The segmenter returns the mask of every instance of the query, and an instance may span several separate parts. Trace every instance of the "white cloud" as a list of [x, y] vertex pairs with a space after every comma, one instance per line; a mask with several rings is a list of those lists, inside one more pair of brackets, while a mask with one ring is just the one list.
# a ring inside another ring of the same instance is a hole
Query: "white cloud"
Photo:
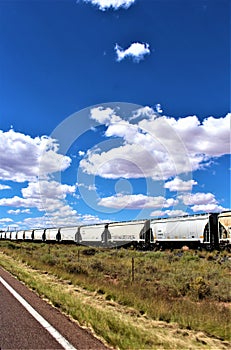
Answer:
[[97, 121], [98, 123], [107, 125], [110, 122], [117, 122], [121, 121], [121, 118], [116, 116], [114, 110], [108, 107], [109, 108], [105, 108], [100, 106], [98, 107], [92, 108], [90, 112], [90, 118]]
[[55, 172], [64, 170], [69, 167], [71, 160], [69, 157], [59, 154], [58, 151], [59, 147], [55, 140], [45, 136], [32, 138], [28, 135], [16, 132], [12, 129], [7, 132], [0, 131], [0, 179], [5, 180], [9, 180], [17, 182], [35, 181], [38, 176], [45, 176]]
[[197, 185], [197, 182], [193, 180], [184, 181], [178, 177], [175, 177], [174, 179], [165, 183], [164, 188], [170, 189], [168, 190], [171, 191], [180, 191], [182, 192], [187, 191], [191, 191], [193, 186], [193, 185]]
[[19, 224], [20, 227], [30, 228], [57, 227], [74, 226], [81, 225], [94, 224], [103, 222], [105, 222], [98, 217], [99, 216], [87, 215], [80, 215], [75, 212], [77, 211], [73, 211], [69, 209], [71, 208], [66, 208], [64, 207], [62, 211], [62, 212], [56, 214], [55, 212], [48, 215], [46, 215], [39, 217], [35, 217], [27, 218], [21, 222]]
[[85, 152], [80, 150], [78, 153], [79, 156], [82, 157], [85, 155]]
[[104, 11], [110, 8], [117, 10], [120, 8], [124, 8], [126, 9], [130, 7], [136, 0], [82, 0], [87, 3], [92, 3], [90, 4], [98, 6], [100, 10]]
[[24, 198], [31, 198], [43, 200], [44, 198], [61, 199], [65, 199], [67, 194], [71, 194], [75, 193], [76, 188], [75, 185], [72, 186], [64, 184], [61, 184], [55, 181], [49, 181], [43, 180], [41, 181], [28, 183], [28, 187], [22, 189], [22, 193]]
[[210, 193], [205, 193], [199, 192], [197, 193], [191, 194], [187, 194], [179, 196], [178, 198], [182, 200], [185, 205], [200, 205], [213, 204], [217, 203], [214, 194]]
[[9, 218], [1, 218], [0, 220], [0, 224], [1, 223], [13, 222], [13, 220]]
[[0, 184], [0, 190], [2, 190], [11, 189], [11, 187], [7, 185], [4, 185]]
[[203, 204], [191, 206], [193, 207], [191, 208], [193, 211], [194, 212], [198, 212], [198, 211], [210, 213], [213, 212], [220, 212], [226, 210], [226, 209], [219, 205], [217, 204], [219, 203], [209, 203], [207, 204]]
[[82, 188], [80, 187], [87, 189], [89, 191], [96, 191], [97, 189], [95, 185], [94, 184], [92, 185], [87, 185], [83, 183], [76, 183], [76, 185], [78, 188]]
[[171, 198], [167, 199], [161, 196], [156, 197], [146, 196], [142, 194], [132, 195], [116, 194], [118, 195], [103, 198], [100, 200], [98, 204], [105, 207], [112, 208], [118, 208], [116, 209], [123, 208], [132, 209], [155, 208], [160, 208], [164, 207], [166, 208], [177, 204], [179, 200], [175, 200]]
[[[28, 218], [22, 223], [25, 227], [30, 223], [51, 223], [72, 222], [76, 222], [76, 213], [66, 201], [68, 195], [75, 195], [76, 187], [75, 185], [60, 184], [60, 183], [51, 179], [51, 174], [60, 171], [65, 170], [71, 164], [71, 158], [58, 153], [59, 147], [55, 140], [45, 136], [33, 138], [22, 133], [18, 133], [11, 129], [7, 132], [0, 131], [0, 179], [9, 180], [16, 182], [24, 182], [28, 181], [28, 186], [21, 189], [21, 196], [14, 196], [10, 198], [0, 198], [0, 206], [13, 207], [7, 212], [12, 215], [30, 214], [30, 208], [36, 208], [38, 211], [47, 213], [42, 218], [38, 218], [37, 222], [32, 218]], [[10, 188], [9, 186], [1, 185], [0, 189], [6, 189]]]
[[[143, 178], [148, 177], [154, 180], [167, 180], [173, 177], [177, 179], [169, 181], [166, 185], [170, 190], [179, 188], [186, 190], [197, 183], [192, 180], [179, 181], [177, 178], [180, 174], [186, 174], [190, 177], [191, 173], [196, 170], [202, 169], [209, 165], [212, 159], [230, 153], [230, 114], [223, 118], [216, 118], [210, 117], [202, 122], [195, 116], [176, 119], [171, 117], [159, 116], [149, 107], [136, 110], [128, 120], [124, 120], [114, 113], [112, 109], [103, 109], [103, 107], [99, 107], [93, 110], [91, 118], [106, 125], [105, 137], [116, 137], [122, 139], [123, 145], [112, 147], [106, 150], [94, 149], [87, 152], [85, 159], [81, 160], [80, 166], [85, 173], [113, 179], [122, 177], [127, 178]], [[135, 123], [137, 117], [141, 118]]]
[[[137, 146], [135, 147], [131, 145], [127, 145], [117, 148], [113, 148], [107, 152], [97, 153], [94, 151], [89, 151], [87, 154], [87, 158], [82, 160], [80, 163], [80, 165], [86, 173], [91, 174], [96, 174], [102, 177], [112, 179], [121, 178], [119, 177], [128, 178], [142, 178], [152, 175], [154, 166], [152, 157], [147, 151]], [[158, 168], [157, 170], [157, 176], [159, 176]]]
[[8, 210], [8, 214], [18, 215], [19, 214], [23, 213], [30, 214], [30, 209], [26, 209], [20, 210], [21, 209], [17, 209], [15, 210]]
[[173, 210], [157, 211], [159, 210], [155, 211], [154, 211], [149, 215], [152, 217], [162, 217], [168, 215], [169, 217], [180, 216], [188, 215], [188, 213], [182, 210], [177, 209]]
[[126, 50], [122, 49], [118, 44], [115, 45], [115, 49], [117, 56], [117, 61], [120, 61], [126, 58], [127, 57], [131, 57], [134, 61], [135, 62], [139, 63], [138, 62], [143, 59], [145, 55], [150, 54], [150, 51], [149, 44], [136, 42], [137, 43], [132, 43]]
[[108, 220], [102, 220], [98, 217], [93, 215], [87, 214], [81, 216], [81, 221], [82, 223], [87, 225], [101, 223], [108, 222]]
[[28, 208], [35, 208], [40, 211], [46, 212], [48, 216], [51, 215], [60, 215], [58, 216], [66, 215], [66, 219], [68, 220], [68, 215], [75, 215], [76, 213], [66, 202], [66, 198], [68, 194], [73, 195], [75, 194], [76, 186], [72, 186], [63, 184], [63, 185], [55, 181], [49, 181], [43, 180], [38, 182], [30, 182], [27, 187], [21, 189], [22, 197], [16, 196], [9, 198], [0, 198], [0, 206], [4, 206], [20, 208], [21, 207], [26, 207], [27, 209], [19, 211], [18, 213], [18, 209], [10, 211], [12, 215], [13, 214], [28, 213]]
[[[18, 207], [34, 207], [41, 208], [41, 204], [38, 200], [37, 202], [32, 198], [25, 198], [27, 199], [17, 196], [13, 196], [15, 197], [7, 198], [1, 198], [0, 201], [0, 206]], [[40, 207], [39, 205], [40, 203]]]
[[155, 109], [158, 114], [164, 113], [163, 112], [161, 105], [161, 104], [158, 103], [158, 104], [155, 105]]
[[154, 119], [159, 116], [155, 113], [154, 109], [148, 106], [143, 107], [139, 108], [133, 113], [133, 115], [130, 119], [130, 121], [137, 118], [141, 117], [145, 118], [146, 117], [149, 119]]
[[205, 157], [218, 157], [224, 154], [230, 154], [230, 133], [231, 113], [228, 113], [225, 117], [221, 118], [217, 118], [211, 117], [204, 119], [201, 124], [199, 120], [196, 116], [191, 116], [183, 118], [177, 120], [173, 118], [169, 118], [169, 123], [179, 135], [184, 143], [187, 149], [190, 154], [195, 155], [201, 154]]
[[151, 218], [152, 217], [160, 217], [165, 216], [165, 212], [160, 210], [156, 210], [150, 213]]
[[[76, 215], [76, 211], [69, 206], [66, 201], [67, 195], [74, 195], [76, 190], [76, 186], [61, 184], [51, 179], [51, 175], [56, 172], [64, 170], [70, 166], [71, 158], [67, 156], [58, 153], [59, 149], [59, 145], [54, 139], [45, 136], [32, 138], [33, 137], [16, 132], [12, 129], [7, 132], [0, 131], [0, 179], [9, 180], [16, 182], [28, 182], [27, 187], [21, 189], [22, 196], [14, 196], [10, 198], [0, 198], [0, 206], [6, 206], [16, 208], [8, 211], [8, 213], [16, 215], [30, 213], [29, 208], [35, 208], [39, 211], [46, 212], [47, 215], [65, 217], [66, 221]], [[5, 185], [1, 185], [1, 189], [6, 189]]]
[[177, 216], [181, 216], [188, 215], [188, 213], [184, 211], [180, 210], [176, 210], [178, 209], [174, 210], [166, 210], [165, 213], [170, 217]]
[[52, 225], [52, 223], [49, 218], [48, 218], [44, 216], [40, 217], [33, 217], [24, 219], [23, 221], [18, 223], [20, 229], [28, 228], [32, 228], [33, 229], [38, 228], [51, 227]]
[[178, 199], [183, 201], [184, 205], [191, 206], [191, 210], [194, 212], [202, 211], [203, 212], [218, 212], [222, 211], [226, 209], [219, 205], [218, 202], [215, 197], [214, 194], [210, 193], [198, 193], [200, 192], [192, 194], [187, 194], [178, 196]]

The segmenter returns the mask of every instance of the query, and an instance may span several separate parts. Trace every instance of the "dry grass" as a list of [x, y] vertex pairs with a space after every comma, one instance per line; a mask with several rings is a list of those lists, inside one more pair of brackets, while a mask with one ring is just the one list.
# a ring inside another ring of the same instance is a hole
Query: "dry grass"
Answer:
[[[230, 317], [229, 303], [230, 299], [229, 291], [230, 261], [227, 253], [187, 252], [138, 252], [126, 250], [111, 251], [95, 250], [73, 246], [53, 245], [20, 244], [9, 242], [0, 242], [1, 251], [27, 264], [27, 268], [22, 263], [16, 263], [4, 254], [1, 264], [11, 271], [41, 295], [51, 300], [54, 305], [70, 315], [83, 325], [91, 326], [97, 334], [101, 336], [110, 344], [121, 349], [136, 349], [140, 348], [153, 349], [195, 349], [199, 348], [216, 349], [224, 349], [229, 347], [230, 331], [229, 325]], [[135, 262], [134, 273], [134, 281], [132, 282], [131, 260], [133, 256]]]

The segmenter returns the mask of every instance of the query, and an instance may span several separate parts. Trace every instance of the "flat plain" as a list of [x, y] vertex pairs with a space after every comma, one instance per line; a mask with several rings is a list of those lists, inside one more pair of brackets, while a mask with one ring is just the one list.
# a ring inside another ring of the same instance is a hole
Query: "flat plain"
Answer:
[[1, 256], [0, 265], [14, 275], [40, 296], [73, 319], [80, 325], [88, 328], [106, 344], [116, 349], [227, 349], [231, 348], [230, 337], [231, 333], [230, 324], [230, 303], [231, 299], [230, 284], [231, 253], [225, 251], [215, 251], [211, 252], [190, 250], [186, 251], [179, 250], [153, 251], [138, 251], [131, 249], [105, 249], [59, 244], [38, 244], [34, 243], [1, 241], [0, 246]]

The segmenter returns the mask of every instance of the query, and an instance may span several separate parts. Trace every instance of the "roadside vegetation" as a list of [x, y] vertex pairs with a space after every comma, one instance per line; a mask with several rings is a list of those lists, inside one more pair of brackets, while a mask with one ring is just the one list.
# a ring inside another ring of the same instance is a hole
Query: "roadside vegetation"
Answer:
[[230, 304], [231, 300], [230, 285], [230, 278], [231, 256], [228, 252], [185, 251], [179, 250], [170, 251], [142, 252], [125, 249], [112, 250], [57, 244], [43, 244], [0, 241], [0, 265], [12, 273], [43, 297], [50, 300], [54, 306], [59, 308], [83, 325], [89, 327], [109, 344], [115, 348], [124, 349], [197, 349], [201, 348], [210, 349], [227, 349], [231, 347], [230, 340]]

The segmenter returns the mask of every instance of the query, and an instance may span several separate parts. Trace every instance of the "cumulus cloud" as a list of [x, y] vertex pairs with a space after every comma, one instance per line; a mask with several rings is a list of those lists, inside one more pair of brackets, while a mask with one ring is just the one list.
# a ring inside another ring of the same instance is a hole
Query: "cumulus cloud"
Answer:
[[70, 166], [71, 159], [68, 157], [58, 153], [59, 148], [57, 142], [52, 138], [45, 136], [32, 138], [31, 136], [16, 132], [12, 128], [11, 130], [4, 132], [0, 130], [0, 179], [5, 180], [9, 180], [17, 182], [34, 181], [39, 176], [46, 176], [55, 172], [64, 170]]
[[10, 214], [17, 215], [22, 213], [23, 215], [23, 213], [30, 214], [30, 209], [26, 209], [20, 210], [21, 209], [17, 209], [15, 210], [8, 210], [8, 214]]
[[[67, 195], [75, 196], [76, 185], [72, 185], [62, 184], [52, 179], [52, 175], [57, 172], [63, 171], [69, 167], [71, 163], [71, 158], [59, 153], [59, 146], [56, 140], [46, 136], [32, 138], [32, 137], [15, 131], [12, 129], [7, 132], [0, 131], [0, 179], [5, 180], [10, 180], [14, 182], [28, 182], [28, 186], [21, 189], [21, 196], [16, 195], [12, 197], [4, 198], [0, 198], [0, 206], [7, 206], [13, 208], [8, 211], [9, 214], [17, 215], [30, 213], [30, 208], [34, 208], [41, 212], [45, 212], [50, 219], [59, 222], [57, 218], [64, 219], [68, 222], [76, 216], [76, 213], [67, 202]], [[5, 185], [1, 185], [0, 189], [9, 189], [10, 187]], [[48, 222], [48, 217], [45, 221]]]
[[61, 184], [55, 181], [49, 181], [43, 180], [41, 181], [28, 183], [28, 187], [22, 189], [22, 193], [24, 198], [30, 198], [39, 199], [43, 200], [44, 196], [45, 198], [60, 199], [65, 199], [67, 195], [67, 194], [71, 194], [75, 193], [76, 187], [75, 185], [69, 186], [71, 185]]
[[199, 192], [197, 193], [191, 194], [187, 194], [179, 196], [178, 198], [182, 199], [183, 203], [186, 205], [200, 205], [213, 204], [217, 202], [215, 198], [214, 194], [210, 193], [203, 193]]
[[[55, 181], [48, 181], [44, 180], [42, 181], [29, 183], [27, 187], [21, 189], [22, 197], [16, 196], [8, 198], [4, 198], [0, 199], [0, 206], [19, 207], [25, 207], [29, 208], [36, 207], [39, 211], [50, 210], [55, 210], [63, 206], [63, 201], [68, 194], [75, 194], [75, 186], [66, 185], [66, 184], [63, 185]], [[26, 208], [23, 212], [26, 212]]]
[[117, 10], [120, 8], [124, 8], [126, 9], [130, 7], [136, 0], [82, 0], [87, 3], [92, 3], [90, 4], [98, 6], [100, 10], [104, 11], [110, 8]]
[[17, 196], [13, 196], [15, 197], [5, 198], [1, 198], [0, 201], [0, 206], [17, 207], [36, 207], [40, 209], [42, 208], [41, 206], [41, 202], [32, 198], [25, 198]]
[[87, 185], [83, 183], [76, 183], [76, 185], [78, 188], [82, 188], [80, 187], [87, 189], [89, 191], [96, 191], [97, 189], [95, 185], [94, 184], [92, 185]]
[[165, 183], [164, 188], [170, 189], [168, 190], [171, 191], [180, 191], [182, 192], [187, 191], [191, 191], [193, 186], [198, 184], [197, 183], [195, 180], [191, 180], [185, 181], [179, 178], [180, 177], [175, 177], [174, 179]]
[[105, 207], [116, 208], [118, 209], [123, 208], [132, 209], [155, 208], [160, 208], [164, 207], [166, 208], [177, 204], [179, 200], [175, 200], [171, 198], [167, 199], [161, 196], [154, 197], [148, 196], [142, 194], [132, 195], [116, 194], [118, 195], [103, 198], [100, 200], [98, 204]]
[[150, 217], [160, 217], [165, 216], [165, 212], [160, 210], [156, 210], [150, 213]]
[[[231, 113], [228, 113], [225, 117], [217, 118], [211, 117], [204, 119], [202, 124], [196, 116], [192, 116], [181, 118], [177, 120], [173, 118], [169, 118], [169, 122], [172, 127], [179, 134], [183, 141], [187, 149], [190, 153], [196, 155], [200, 153], [207, 157], [218, 157], [225, 154], [230, 154], [230, 133]], [[191, 134], [194, 137], [190, 137]]]
[[31, 228], [58, 227], [73, 226], [81, 225], [94, 224], [104, 222], [98, 216], [90, 215], [79, 215], [75, 210], [71, 210], [71, 207], [67, 207], [63, 206], [62, 211], [57, 213], [55, 212], [43, 215], [44, 216], [33, 217], [24, 219], [23, 221], [18, 223], [20, 227]]
[[204, 204], [191, 206], [193, 207], [191, 208], [193, 211], [194, 212], [198, 212], [198, 211], [210, 213], [215, 212], [220, 212], [226, 210], [226, 209], [222, 207], [222, 206], [217, 203], [212, 203], [210, 204]]
[[0, 221], [0, 223], [4, 223], [13, 222], [13, 220], [9, 218], [1, 218]]
[[179, 180], [179, 174], [190, 174], [194, 171], [204, 168], [209, 165], [212, 159], [226, 154], [230, 154], [230, 113], [222, 118], [216, 118], [210, 117], [200, 122], [196, 116], [190, 116], [183, 118], [176, 119], [172, 117], [158, 116], [150, 107], [146, 107], [136, 110], [131, 117], [125, 120], [123, 119], [111, 109], [104, 109], [102, 106], [92, 111], [91, 118], [106, 125], [105, 137], [120, 138], [123, 142], [122, 146], [117, 146], [107, 150], [93, 149], [87, 152], [85, 159], [81, 160], [80, 166], [85, 173], [113, 179], [122, 177], [127, 178], [143, 178], [148, 177], [154, 180], [167, 180], [172, 178], [176, 179], [167, 182], [165, 186], [171, 190], [187, 190], [197, 183], [193, 180]]
[[90, 112], [90, 118], [97, 121], [98, 123], [108, 125], [108, 123], [113, 123], [120, 122], [121, 120], [121, 118], [115, 114], [115, 113], [114, 109], [110, 108], [111, 107], [105, 108], [101, 106], [97, 106], [99, 107], [92, 108]]
[[170, 210], [160, 211], [160, 210], [154, 211], [149, 215], [152, 217], [160, 217], [167, 216], [172, 217], [179, 216], [190, 215], [187, 212], [179, 209], [173, 209], [175, 210]]
[[129, 119], [130, 121], [134, 119], [136, 119], [140, 117], [145, 118], [147, 117], [149, 119], [154, 119], [159, 116], [155, 113], [154, 109], [148, 106], [146, 106], [144, 107], [139, 108], [133, 112], [133, 116]]
[[195, 212], [201, 211], [202, 212], [219, 212], [225, 210], [221, 205], [219, 205], [217, 200], [214, 195], [215, 194], [209, 193], [203, 193], [199, 192], [197, 193], [191, 194], [187, 194], [178, 196], [178, 199], [182, 201], [185, 205], [190, 206], [192, 211]]
[[177, 209], [175, 210], [166, 210], [165, 213], [170, 217], [177, 216], [181, 216], [188, 215], [188, 213], [182, 210]]
[[126, 49], [125, 50], [117, 44], [116, 44], [114, 49], [115, 49], [117, 57], [117, 61], [119, 62], [128, 57], [132, 58], [134, 62], [138, 62], [137, 63], [144, 59], [144, 56], [151, 53], [150, 52], [149, 44], [145, 43], [142, 43], [136, 42], [134, 43], [133, 43]]
[[78, 153], [79, 156], [82, 157], [85, 155], [85, 152], [80, 150]]
[[[36, 209], [40, 212], [44, 213], [43, 216], [35, 218], [28, 218], [21, 222], [16, 223], [21, 227], [34, 227], [58, 225], [67, 225], [75, 224], [83, 220], [74, 209], [69, 205], [67, 195], [76, 198], [77, 185], [72, 185], [62, 184], [54, 180], [52, 176], [55, 172], [63, 171], [69, 167], [71, 163], [71, 158], [59, 153], [59, 146], [56, 140], [46, 136], [32, 138], [31, 136], [16, 132], [12, 129], [7, 132], [0, 131], [0, 179], [7, 181], [8, 180], [15, 182], [28, 182], [26, 187], [21, 188], [21, 195], [15, 195], [11, 197], [0, 199], [0, 206], [5, 206], [9, 208], [8, 213], [11, 215], [30, 214], [30, 208]], [[0, 184], [0, 190], [10, 189], [11, 187], [6, 185]], [[94, 191], [96, 187], [90, 186], [87, 190]], [[96, 222], [100, 219], [96, 217]], [[85, 155], [81, 152], [80, 155]]]
[[[117, 148], [113, 148], [107, 152], [98, 153], [94, 151], [87, 151], [87, 157], [80, 162], [80, 165], [86, 173], [91, 174], [96, 174], [104, 178], [112, 179], [116, 179], [121, 177], [126, 179], [133, 178], [145, 178], [146, 176], [151, 177], [155, 175], [156, 179], [162, 179], [162, 172], [150, 153], [145, 150], [137, 145], [126, 145]], [[171, 168], [169, 171], [169, 176], [171, 173]], [[153, 173], [155, 168], [155, 174]]]
[[162, 114], [163, 112], [161, 105], [161, 103], [160, 105], [159, 103], [155, 105], [155, 109], [158, 114]]
[[[8, 211], [8, 213], [17, 215], [18, 214], [26, 213], [29, 214], [29, 208], [35, 208], [41, 212], [45, 212], [46, 222], [53, 222], [53, 225], [65, 220], [68, 225], [74, 220], [76, 221], [76, 216], [77, 212], [73, 210], [66, 200], [67, 195], [75, 195], [76, 185], [72, 186], [64, 184], [61, 184], [55, 181], [42, 180], [37, 182], [30, 182], [27, 187], [21, 189], [22, 197], [16, 196], [9, 198], [4, 198], [0, 199], [0, 206], [16, 207], [19, 208], [15, 210], [13, 209]], [[29, 222], [29, 217], [28, 220], [25, 219], [25, 224]], [[18, 209], [24, 207], [28, 209]], [[41, 219], [43, 223], [45, 219]]]

